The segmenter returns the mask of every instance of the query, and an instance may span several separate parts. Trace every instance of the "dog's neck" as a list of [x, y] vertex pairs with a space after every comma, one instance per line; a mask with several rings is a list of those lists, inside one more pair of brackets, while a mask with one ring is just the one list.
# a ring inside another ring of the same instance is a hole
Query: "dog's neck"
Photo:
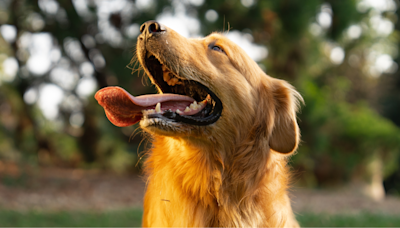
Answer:
[[[273, 211], [277, 205], [270, 205], [276, 197], [276, 193], [286, 192], [286, 187], [287, 180], [284, 180], [286, 169], [286, 160], [270, 152], [268, 144], [265, 139], [249, 139], [228, 147], [224, 144], [212, 143], [196, 143], [196, 140], [191, 140], [179, 138], [156, 136], [153, 142], [153, 149], [145, 165], [145, 169], [151, 182], [153, 178], [161, 178], [169, 182], [153, 181], [157, 183], [164, 183], [163, 186], [151, 186], [160, 189], [160, 200], [186, 200], [193, 204], [202, 205], [206, 211], [215, 211], [211, 214], [218, 214], [219, 218], [210, 218], [211, 225], [235, 226], [254, 225], [258, 221], [249, 221], [245, 223], [238, 223], [246, 221], [246, 217], [253, 219], [255, 218], [267, 220], [260, 211], [265, 211], [265, 207], [270, 207]], [[269, 182], [274, 189], [266, 188], [265, 182]], [[185, 199], [178, 199], [184, 196], [188, 197]], [[229, 207], [229, 210], [235, 209], [235, 211], [226, 211]], [[271, 160], [270, 156], [277, 156]], [[176, 197], [174, 199], [167, 197]]]

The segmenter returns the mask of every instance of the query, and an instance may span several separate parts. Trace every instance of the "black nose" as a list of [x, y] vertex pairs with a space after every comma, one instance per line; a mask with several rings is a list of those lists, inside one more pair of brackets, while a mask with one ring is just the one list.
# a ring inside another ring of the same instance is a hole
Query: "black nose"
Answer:
[[166, 30], [165, 27], [161, 24], [155, 21], [148, 21], [144, 23], [143, 23], [140, 28], [140, 32], [143, 34], [147, 33], [152, 34], [158, 33], [162, 32]]

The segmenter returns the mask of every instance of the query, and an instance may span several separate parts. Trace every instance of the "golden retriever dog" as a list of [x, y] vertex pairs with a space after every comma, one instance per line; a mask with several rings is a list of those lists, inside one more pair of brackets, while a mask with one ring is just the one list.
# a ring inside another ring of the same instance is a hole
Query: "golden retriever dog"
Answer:
[[251, 58], [240, 48], [222, 34], [214, 33], [202, 39], [187, 39], [170, 29], [154, 21], [148, 21], [141, 26], [137, 44], [137, 58], [159, 93], [134, 97], [120, 87], [107, 87], [98, 91], [95, 97], [104, 108], [107, 116], [112, 123], [119, 127], [128, 126], [140, 122], [140, 127], [151, 135], [152, 147], [144, 164], [147, 182], [144, 204], [143, 226], [164, 227], [168, 226], [179, 227], [197, 226], [208, 227], [298, 227], [288, 196], [289, 170], [287, 163], [288, 158], [297, 149], [300, 135], [296, 119], [296, 113], [302, 98], [287, 82], [267, 76]]

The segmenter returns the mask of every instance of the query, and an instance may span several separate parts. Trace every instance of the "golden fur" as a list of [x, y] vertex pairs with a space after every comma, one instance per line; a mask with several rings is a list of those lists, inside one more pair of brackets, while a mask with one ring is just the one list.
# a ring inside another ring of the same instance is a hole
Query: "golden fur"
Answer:
[[[223, 106], [222, 116], [216, 123], [206, 126], [195, 126], [184, 124], [173, 124], [163, 127], [147, 126], [141, 121], [141, 127], [151, 135], [153, 145], [143, 168], [148, 178], [144, 204], [143, 226], [163, 227], [168, 226], [183, 227], [192, 226], [215, 227], [299, 227], [292, 211], [288, 194], [289, 170], [287, 166], [287, 159], [297, 148], [300, 135], [296, 120], [296, 113], [301, 96], [287, 82], [273, 78], [265, 74], [253, 60], [239, 47], [221, 34], [214, 33], [202, 39], [186, 39], [169, 28], [166, 33], [160, 38], [151, 37], [147, 40], [146, 49], [152, 53], [165, 65], [183, 78], [197, 81], [208, 87], [221, 99]], [[218, 45], [224, 52], [212, 50], [209, 45]], [[138, 50], [138, 59], [142, 58], [140, 50]]]

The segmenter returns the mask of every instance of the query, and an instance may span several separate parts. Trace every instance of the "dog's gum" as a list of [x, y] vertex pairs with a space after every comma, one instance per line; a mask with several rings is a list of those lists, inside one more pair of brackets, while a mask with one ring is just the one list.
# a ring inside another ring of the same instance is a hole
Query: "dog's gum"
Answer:
[[178, 81], [179, 79], [174, 77], [172, 78], [170, 78], [167, 82], [168, 85], [173, 86], [177, 84], [179, 84]]
[[163, 74], [163, 80], [168, 83], [168, 81], [169, 81], [171, 77], [169, 72], [168, 71], [164, 71]]
[[175, 86], [176, 84], [180, 85], [184, 83], [178, 79], [174, 73], [170, 72], [166, 66], [162, 65], [163, 75], [163, 80], [170, 86]]

